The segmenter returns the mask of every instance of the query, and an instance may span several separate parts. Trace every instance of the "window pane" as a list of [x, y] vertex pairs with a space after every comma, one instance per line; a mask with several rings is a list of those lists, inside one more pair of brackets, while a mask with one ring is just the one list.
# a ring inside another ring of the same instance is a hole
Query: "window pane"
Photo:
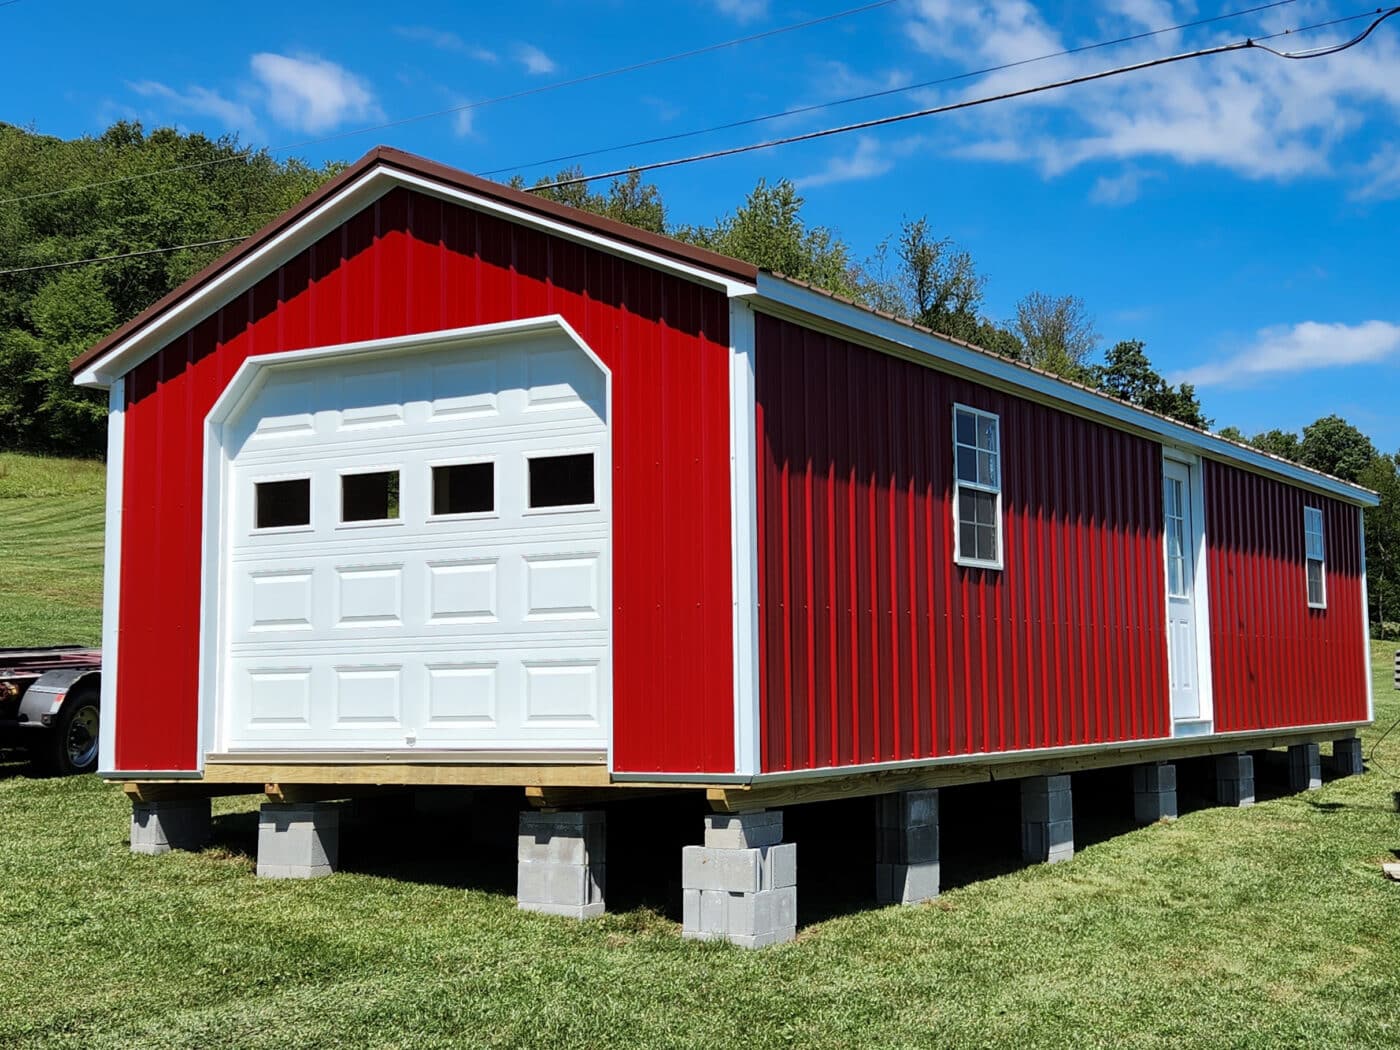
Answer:
[[310, 478], [292, 480], [255, 483], [255, 527], [259, 529], [282, 527], [304, 526], [310, 524]]
[[977, 528], [975, 524], [964, 520], [959, 524], [959, 557], [966, 559], [975, 559], [977, 555]]
[[978, 483], [994, 487], [999, 487], [997, 464], [997, 457], [995, 453], [983, 452], [978, 452]]
[[531, 508], [589, 505], [594, 503], [594, 456], [590, 453], [533, 458], [529, 460], [529, 488]]
[[1178, 598], [1188, 597], [1186, 592], [1184, 558], [1179, 555], [1173, 555], [1168, 557], [1169, 589], [1170, 596]]
[[341, 518], [342, 522], [393, 520], [399, 518], [399, 473], [394, 471], [342, 475], [342, 509]]
[[958, 480], [976, 483], [978, 479], [977, 466], [977, 454], [975, 450], [959, 446], [956, 451], [957, 476]]
[[486, 513], [494, 510], [494, 462], [485, 462], [432, 467], [433, 493], [433, 515], [477, 513]]
[[978, 559], [986, 561], [997, 561], [997, 554], [996, 542], [997, 534], [995, 525], [978, 526]]
[[1307, 574], [1308, 600], [1310, 604], [1319, 605], [1324, 604], [1325, 594], [1323, 576], [1323, 565], [1320, 561], [1309, 559], [1307, 563]]
[[996, 520], [995, 514], [996, 510], [996, 496], [979, 492], [975, 494], [976, 520], [979, 525], [995, 526]]
[[976, 419], [972, 414], [961, 410], [955, 410], [956, 430], [957, 443], [976, 447]]
[[998, 420], [993, 417], [978, 417], [978, 447], [983, 450], [994, 452], [997, 450], [997, 438]]

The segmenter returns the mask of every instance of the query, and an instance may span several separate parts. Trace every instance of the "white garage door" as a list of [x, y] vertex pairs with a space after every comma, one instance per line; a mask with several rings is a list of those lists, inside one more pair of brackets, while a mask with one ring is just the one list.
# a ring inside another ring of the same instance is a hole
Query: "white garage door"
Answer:
[[588, 355], [564, 335], [537, 335], [480, 348], [406, 353], [268, 370], [266, 382], [225, 430], [226, 472], [223, 585], [226, 595], [220, 729], [224, 749], [606, 748], [610, 707], [609, 454], [606, 375]]

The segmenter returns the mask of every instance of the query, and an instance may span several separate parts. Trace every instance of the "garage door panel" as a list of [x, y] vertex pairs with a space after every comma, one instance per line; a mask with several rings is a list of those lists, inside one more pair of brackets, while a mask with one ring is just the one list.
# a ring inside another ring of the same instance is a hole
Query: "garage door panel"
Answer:
[[[561, 338], [485, 351], [432, 353], [355, 364], [323, 377], [312, 367], [271, 374], [231, 428], [254, 436], [236, 447], [229, 473], [226, 562], [235, 607], [223, 645], [227, 710], [221, 716], [223, 746], [277, 749], [606, 747], [611, 706], [610, 456], [606, 377], [578, 347]], [[594, 505], [533, 510], [529, 507], [528, 458], [565, 453], [593, 455]], [[492, 503], [488, 512], [434, 516], [432, 468], [470, 462], [492, 462]], [[256, 531], [252, 506], [258, 481], [291, 476], [309, 478], [311, 520], [305, 528]], [[351, 472], [398, 472], [398, 519], [342, 523], [341, 476]]]

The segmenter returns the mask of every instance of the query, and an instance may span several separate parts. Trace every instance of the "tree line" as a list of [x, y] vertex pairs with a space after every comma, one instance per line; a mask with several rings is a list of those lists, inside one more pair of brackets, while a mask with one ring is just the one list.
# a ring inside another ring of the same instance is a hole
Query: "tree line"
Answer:
[[[105, 446], [105, 399], [70, 383], [68, 361], [223, 253], [229, 245], [186, 248], [82, 267], [41, 269], [51, 264], [238, 237], [262, 226], [342, 169], [342, 162], [315, 167], [241, 147], [234, 136], [216, 139], [122, 121], [96, 136], [64, 140], [0, 122], [0, 262], [0, 286], [0, 447], [99, 457]], [[660, 190], [634, 172], [598, 190], [586, 183], [550, 188], [582, 173], [568, 169], [529, 185], [518, 176], [511, 183], [551, 199], [751, 262], [1002, 356], [1080, 383], [1154, 412], [1206, 430], [1212, 426], [1191, 384], [1170, 385], [1154, 368], [1140, 339], [1122, 338], [1105, 347], [1086, 303], [1076, 295], [1030, 291], [1015, 304], [1013, 317], [994, 319], [985, 310], [986, 277], [967, 250], [941, 235], [927, 216], [908, 217], [863, 260], [831, 228], [807, 221], [802, 197], [792, 181], [760, 182], [733, 211], [706, 225], [671, 224]], [[1373, 621], [1381, 623], [1400, 612], [1400, 454], [1381, 454], [1359, 430], [1331, 415], [1295, 433], [1275, 429], [1249, 437], [1229, 426], [1219, 434], [1380, 491], [1382, 506], [1367, 514], [1367, 558]]]

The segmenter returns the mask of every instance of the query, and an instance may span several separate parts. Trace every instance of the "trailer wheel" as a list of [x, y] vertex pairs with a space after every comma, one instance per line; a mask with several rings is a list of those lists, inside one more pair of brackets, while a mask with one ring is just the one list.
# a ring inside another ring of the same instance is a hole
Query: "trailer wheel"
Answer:
[[66, 698], [48, 739], [38, 750], [36, 756], [47, 771], [55, 775], [69, 775], [95, 772], [98, 762], [98, 744], [100, 721], [100, 693], [93, 686], [81, 686]]

